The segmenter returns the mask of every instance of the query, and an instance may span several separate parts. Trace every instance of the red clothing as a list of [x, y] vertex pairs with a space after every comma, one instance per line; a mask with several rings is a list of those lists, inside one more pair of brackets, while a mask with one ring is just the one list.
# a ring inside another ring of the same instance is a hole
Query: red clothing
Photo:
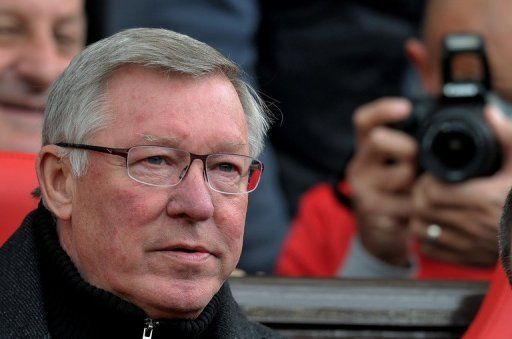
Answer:
[[479, 311], [464, 335], [462, 339], [481, 339], [485, 338], [500, 339], [508, 339], [512, 338], [512, 326], [510, 326], [510, 316], [512, 313], [512, 289], [504, 270], [500, 263], [498, 264], [495, 272], [492, 278], [490, 286], [486, 296], [481, 305]]
[[21, 223], [23, 219], [29, 212], [37, 207], [39, 200], [32, 197], [31, 193], [38, 185], [35, 168], [36, 158], [36, 154], [24, 154], [2, 151], [0, 151], [0, 246], [11, 236]]
[[[313, 188], [304, 195], [299, 206], [299, 212], [295, 219], [285, 242], [276, 267], [276, 274], [286, 276], [294, 276], [333, 277], [337, 275], [346, 259], [349, 252], [351, 242], [357, 232], [355, 218], [349, 208], [340, 202], [335, 193], [333, 186], [328, 184], [322, 184]], [[452, 279], [475, 280], [489, 280], [492, 275], [493, 268], [477, 268], [450, 264], [431, 259], [418, 252], [419, 263], [416, 279]], [[348, 194], [348, 186], [344, 182], [338, 186], [344, 193]]]

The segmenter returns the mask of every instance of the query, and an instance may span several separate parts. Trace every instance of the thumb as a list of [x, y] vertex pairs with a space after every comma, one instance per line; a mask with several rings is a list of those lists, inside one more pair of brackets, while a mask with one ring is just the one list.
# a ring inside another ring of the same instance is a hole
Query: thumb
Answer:
[[490, 126], [494, 133], [501, 148], [503, 161], [502, 167], [500, 171], [506, 170], [508, 171], [512, 169], [512, 120], [507, 118], [504, 114], [500, 109], [493, 105], [488, 105], [485, 110], [485, 117]]

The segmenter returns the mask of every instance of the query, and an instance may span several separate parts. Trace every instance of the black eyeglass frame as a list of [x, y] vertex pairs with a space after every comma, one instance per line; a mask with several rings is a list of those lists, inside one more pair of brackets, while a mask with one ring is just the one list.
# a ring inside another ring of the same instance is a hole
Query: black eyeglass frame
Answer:
[[[206, 161], [209, 156], [214, 155], [234, 155], [252, 158], [253, 163], [256, 162], [261, 166], [261, 171], [260, 178], [264, 170], [264, 165], [261, 161], [251, 157], [239, 154], [231, 153], [218, 153], [204, 154], [202, 155], [189, 152], [185, 150], [169, 147], [158, 145], [136, 145], [129, 148], [116, 148], [83, 144], [65, 143], [61, 142], [55, 144], [56, 146], [68, 148], [82, 149], [87, 150], [120, 156], [126, 159], [126, 167], [128, 171], [128, 156], [130, 149], [135, 147], [146, 146], [162, 147], [187, 152], [190, 156], [190, 161], [183, 176], [180, 175], [180, 179], [176, 184], [167, 186], [154, 185], [144, 182], [140, 182], [149, 186], [162, 187], [170, 187], [177, 186], [184, 178], [187, 174], [192, 162], [197, 159], [201, 160], [203, 164], [203, 175], [210, 188], [218, 192], [225, 194], [244, 194], [252, 192], [257, 188], [261, 179], [259, 179], [254, 188], [246, 192], [223, 192], [211, 186], [208, 177], [206, 167], [207, 169]], [[129, 176], [134, 180], [139, 181]], [[250, 181], [250, 174], [249, 179]]]

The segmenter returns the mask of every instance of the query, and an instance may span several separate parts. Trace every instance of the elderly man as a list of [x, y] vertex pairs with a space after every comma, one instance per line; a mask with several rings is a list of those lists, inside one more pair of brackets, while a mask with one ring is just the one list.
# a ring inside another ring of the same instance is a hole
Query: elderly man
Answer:
[[83, 48], [85, 37], [85, 20], [83, 0], [1, 0], [0, 5], [0, 150], [36, 153], [39, 149], [43, 112], [46, 102], [49, 87], [77, 53]]
[[24, 216], [37, 205], [35, 199], [31, 199], [30, 193], [38, 183], [33, 169], [35, 162], [35, 153], [39, 151], [41, 144], [41, 132], [44, 108], [46, 104], [49, 87], [62, 72], [76, 54], [83, 48], [85, 40], [84, 0], [1, 0], [0, 6], [0, 181], [0, 245], [4, 242], [21, 222]]
[[507, 274], [509, 281], [512, 287], [512, 189], [508, 195], [506, 200], [504, 204], [503, 213], [501, 218], [499, 234], [499, 247], [500, 253], [501, 263]]
[[134, 29], [122, 32], [89, 47], [76, 58], [53, 87], [46, 110], [43, 131], [43, 146], [38, 157], [37, 172], [43, 198], [39, 208], [28, 216], [19, 230], [0, 250], [0, 285], [5, 292], [0, 298], [0, 332], [8, 337], [36, 336], [100, 338], [173, 337], [275, 337], [266, 327], [248, 322], [235, 303], [225, 282], [237, 264], [241, 250], [248, 195], [258, 184], [264, 165], [253, 157], [259, 154], [268, 123], [261, 101], [240, 78], [239, 69], [212, 48], [188, 37], [170, 31], [153, 29]]
[[[405, 133], [385, 126], [403, 119], [411, 112], [411, 103], [401, 98], [384, 98], [361, 107], [356, 113], [354, 120], [357, 133], [357, 150], [347, 169], [346, 178], [351, 190], [344, 186], [337, 194], [346, 200], [338, 199], [331, 187], [317, 188], [305, 198], [302, 210], [287, 241], [279, 265], [279, 272], [288, 275], [319, 275], [336, 276], [448, 278], [488, 279], [498, 258], [497, 243], [497, 227], [503, 201], [512, 182], [512, 141], [508, 133], [510, 122], [491, 109], [484, 115], [502, 147], [504, 156], [501, 168], [492, 175], [476, 178], [457, 184], [446, 183], [427, 173], [417, 177], [418, 143]], [[509, 111], [512, 98], [512, 68], [510, 62], [512, 51], [509, 41], [512, 25], [507, 14], [512, 10], [512, 3], [499, 0], [429, 0], [425, 14], [422, 41], [410, 40], [406, 46], [406, 52], [420, 75], [423, 88], [431, 95], [439, 95], [442, 87], [441, 56], [441, 41], [446, 34], [463, 32], [478, 34], [484, 38], [493, 77], [494, 101], [505, 112]], [[351, 212], [342, 204], [347, 201], [350, 194]], [[420, 246], [410, 246], [414, 240]]]

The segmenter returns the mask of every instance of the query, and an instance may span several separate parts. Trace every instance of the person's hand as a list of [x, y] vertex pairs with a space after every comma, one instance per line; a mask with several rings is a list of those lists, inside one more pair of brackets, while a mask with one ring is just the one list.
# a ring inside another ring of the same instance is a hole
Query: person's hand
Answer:
[[387, 124], [405, 119], [411, 111], [411, 104], [404, 99], [392, 98], [383, 98], [361, 107], [355, 112], [354, 119], [357, 141], [356, 152], [347, 168], [346, 176], [352, 191], [352, 200], [357, 220], [358, 230], [363, 246], [373, 255], [390, 264], [404, 266], [408, 266], [408, 232], [407, 227], [412, 208], [410, 192], [412, 184], [416, 175], [416, 165], [417, 145], [414, 139], [403, 132], [386, 127]]
[[[497, 236], [498, 226], [504, 200], [512, 183], [512, 123], [493, 107], [489, 107], [485, 112], [487, 120], [501, 145], [503, 154], [503, 163], [501, 169], [492, 176], [477, 178], [458, 184], [451, 184], [442, 182], [428, 174], [424, 174], [414, 186], [413, 195], [414, 216], [411, 220], [410, 228], [413, 235], [417, 237], [421, 243], [422, 252], [432, 258], [457, 264], [477, 266], [494, 266], [498, 257]], [[429, 226], [431, 233], [429, 237]]]

